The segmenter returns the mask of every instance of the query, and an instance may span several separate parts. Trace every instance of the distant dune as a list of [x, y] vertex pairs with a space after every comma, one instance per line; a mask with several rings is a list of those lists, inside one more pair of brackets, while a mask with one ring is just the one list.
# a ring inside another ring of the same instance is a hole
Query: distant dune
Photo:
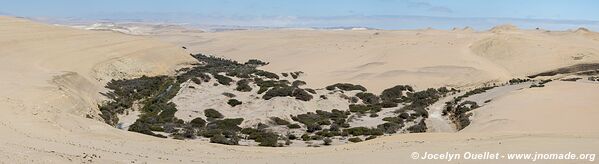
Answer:
[[500, 25], [487, 32], [473, 32], [467, 29], [450, 31], [436, 30], [392, 31], [362, 30], [358, 31], [302, 30], [265, 30], [235, 31], [211, 33], [199, 33], [179, 37], [175, 35], [164, 34], [155, 37], [165, 41], [187, 46], [191, 51], [209, 53], [243, 61], [254, 57], [272, 63], [264, 68], [278, 73], [299, 70], [305, 71], [308, 84], [316, 88], [337, 82], [349, 82], [362, 84], [376, 92], [399, 83], [413, 85], [419, 88], [446, 86], [463, 87], [505, 81], [515, 77], [522, 77], [532, 74], [575, 64], [599, 62], [598, 37], [593, 36], [594, 32], [551, 32], [536, 30], [521, 30], [511, 25]]
[[[318, 30], [310, 31], [292, 30], [238, 31], [211, 33], [192, 33], [179, 37], [162, 33], [157, 36], [132, 36], [110, 31], [90, 31], [42, 24], [10, 17], [0, 17], [0, 112], [0, 162], [6, 163], [270, 163], [440, 163], [434, 160], [414, 160], [409, 156], [414, 152], [456, 152], [477, 151], [526, 153], [551, 152], [599, 153], [599, 134], [595, 126], [599, 123], [597, 115], [597, 83], [581, 85], [564, 82], [549, 83], [546, 87], [512, 92], [492, 102], [475, 113], [473, 124], [461, 133], [426, 133], [389, 136], [354, 144], [314, 148], [310, 147], [280, 148], [225, 146], [190, 140], [163, 139], [117, 129], [97, 120], [97, 103], [104, 98], [100, 93], [105, 83], [111, 79], [130, 78], [145, 75], [173, 74], [175, 70], [195, 62], [180, 46], [188, 46], [188, 51], [213, 53], [239, 60], [258, 58], [272, 63], [264, 68], [278, 72], [304, 71], [306, 81], [319, 87], [338, 82], [361, 83], [376, 92], [396, 84], [409, 84], [421, 88], [436, 86], [474, 87], [489, 82], [499, 82], [578, 63], [597, 62], [599, 58], [597, 34], [592, 32], [550, 32], [530, 30], [502, 30], [496, 33], [487, 32], [422, 30], [418, 31], [340, 31]], [[489, 160], [488, 163], [530, 163], [525, 160]], [[461, 163], [481, 163], [477, 160], [457, 160]]]

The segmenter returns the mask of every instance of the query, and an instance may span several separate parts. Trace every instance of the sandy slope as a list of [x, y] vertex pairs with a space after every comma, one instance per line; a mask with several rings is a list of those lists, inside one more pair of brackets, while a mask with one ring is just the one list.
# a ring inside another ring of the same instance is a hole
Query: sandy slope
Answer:
[[[102, 85], [107, 79], [136, 76], [143, 74], [160, 74], [172, 72], [179, 64], [193, 62], [179, 47], [144, 38], [128, 36], [110, 32], [92, 32], [44, 25], [14, 18], [0, 17], [0, 85], [0, 163], [177, 163], [352, 163], [397, 163], [403, 161], [410, 163], [429, 163], [441, 161], [426, 161], [409, 159], [412, 152], [440, 152], [451, 151], [456, 153], [468, 151], [515, 152], [533, 152], [540, 151], [555, 152], [572, 151], [578, 153], [599, 153], [599, 134], [595, 132], [585, 133], [568, 133], [554, 132], [542, 133], [519, 131], [515, 132], [485, 133], [441, 133], [398, 135], [355, 144], [316, 148], [271, 148], [226, 146], [203, 143], [196, 141], [181, 141], [157, 138], [115, 129], [99, 121], [85, 118], [85, 114], [93, 113]], [[469, 57], [441, 56], [440, 60], [428, 65], [417, 61], [409, 67], [433, 66], [429, 69], [445, 71], [433, 64], [454, 65], [465, 63], [480, 70], [510, 74], [481, 62], [470, 62]], [[521, 94], [539, 96], [547, 93], [578, 91], [567, 89], [553, 84]], [[384, 54], [372, 53], [377, 55], [371, 57], [365, 53], [361, 58], [341, 58], [350, 63], [335, 68], [352, 68], [359, 59], [374, 58], [384, 58]], [[392, 68], [386, 64], [368, 64], [363, 67], [377, 66], [372, 72]], [[588, 96], [579, 103], [591, 103], [585, 100], [596, 100], [597, 92], [585, 92]], [[598, 123], [594, 120], [574, 121], [569, 123], [579, 126]], [[427, 46], [407, 48], [415, 52], [424, 51], [436, 47], [431, 44]], [[273, 48], [274, 52], [284, 50], [276, 44], [269, 46], [264, 45], [255, 49]], [[547, 106], [532, 100], [527, 106], [533, 109]], [[508, 104], [512, 101], [522, 100], [505, 98], [495, 103]], [[348, 44], [353, 39], [350, 33], [342, 31]], [[580, 112], [592, 114], [597, 108], [584, 108]], [[522, 114], [532, 114], [536, 121], [555, 121], [536, 117], [532, 111]], [[434, 56], [431, 52], [421, 58], [432, 60]], [[273, 64], [284, 60], [272, 58], [273, 68], [281, 67]], [[359, 36], [370, 36], [370, 32], [355, 32]], [[480, 161], [462, 161], [462, 163], [480, 163]], [[210, 35], [233, 35], [227, 32]], [[318, 52], [318, 49], [307, 49], [308, 52]], [[581, 90], [589, 89], [590, 85], [582, 86]], [[452, 50], [447, 52], [464, 51], [468, 49]], [[414, 37], [414, 42], [425, 42]], [[506, 163], [500, 160], [486, 162]], [[448, 66], [449, 70], [455, 70], [455, 66]], [[301, 58], [309, 59], [317, 54]], [[432, 32], [426, 37], [433, 39]], [[493, 111], [507, 110], [498, 108]], [[389, 62], [396, 61], [385, 58]], [[325, 72], [322, 76], [332, 72]]]
[[281, 72], [301, 70], [307, 73], [305, 79], [311, 87], [318, 88], [337, 82], [349, 82], [362, 84], [376, 92], [398, 84], [409, 84], [420, 88], [435, 87], [447, 85], [452, 86], [476, 85], [485, 82], [505, 81], [515, 76], [520, 77], [538, 72], [578, 63], [599, 61], [598, 37], [591, 32], [547, 32], [539, 30], [521, 30], [508, 26], [499, 26], [491, 32], [473, 32], [469, 30], [442, 31], [438, 30], [390, 31], [363, 30], [357, 31], [306, 30], [257, 30], [208, 33], [190, 33], [186, 36], [164, 33], [155, 36], [162, 40], [187, 46], [190, 50], [211, 53], [239, 60], [256, 58], [272, 62], [264, 69]]

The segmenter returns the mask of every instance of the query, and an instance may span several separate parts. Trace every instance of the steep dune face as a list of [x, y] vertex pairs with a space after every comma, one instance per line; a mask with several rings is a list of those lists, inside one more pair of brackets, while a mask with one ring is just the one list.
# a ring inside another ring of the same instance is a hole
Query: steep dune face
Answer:
[[480, 40], [473, 43], [471, 48], [474, 53], [495, 63], [506, 69], [514, 76], [525, 76], [540, 72], [581, 63], [595, 63], [599, 62], [599, 49], [596, 48], [599, 43], [597, 41], [579, 34], [570, 32], [554, 32], [532, 31], [517, 31], [512, 30], [508, 31], [503, 31], [489, 37]]
[[[19, 97], [16, 99], [31, 99], [31, 92], [24, 92], [23, 89], [30, 90], [37, 89], [52, 92], [61, 92], [67, 97], [71, 97], [72, 101], [82, 105], [83, 109], [89, 110], [96, 105], [101, 97], [98, 92], [103, 91], [104, 84], [111, 79], [129, 78], [144, 75], [153, 75], [171, 73], [182, 64], [193, 62], [192, 58], [179, 48], [169, 44], [162, 43], [148, 39], [117, 34], [112, 32], [96, 32], [80, 30], [34, 23], [25, 20], [6, 17], [0, 17], [0, 60], [4, 62], [0, 67], [0, 74], [3, 78], [2, 83], [2, 97]], [[41, 100], [32, 99], [36, 102]]]
[[[473, 123], [460, 132], [520, 132], [553, 133], [599, 133], [599, 128], [596, 123], [599, 118], [599, 102], [594, 100], [599, 100], [599, 88], [597, 83], [588, 83], [556, 81], [547, 84], [545, 88], [535, 88], [515, 91], [505, 96], [493, 101], [488, 105], [482, 107], [474, 111]], [[540, 117], [544, 119], [537, 119]]]

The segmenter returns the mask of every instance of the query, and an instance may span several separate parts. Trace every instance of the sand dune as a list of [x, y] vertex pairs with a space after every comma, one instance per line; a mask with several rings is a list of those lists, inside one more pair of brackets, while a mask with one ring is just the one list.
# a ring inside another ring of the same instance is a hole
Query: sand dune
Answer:
[[[441, 161], [412, 160], [409, 155], [413, 152], [440, 152], [451, 151], [456, 153], [478, 150], [497, 152], [554, 152], [599, 153], [599, 134], [588, 125], [597, 125], [595, 102], [597, 97], [596, 84], [572, 86], [568, 83], [555, 83], [543, 88], [514, 93], [492, 103], [477, 114], [481, 123], [468, 129], [468, 133], [435, 133], [396, 135], [354, 144], [315, 148], [271, 148], [224, 146], [195, 141], [164, 139], [119, 130], [94, 119], [88, 119], [85, 115], [97, 116], [95, 106], [101, 96], [102, 87], [108, 79], [172, 73], [175, 69], [194, 61], [180, 47], [147, 38], [110, 32], [87, 31], [46, 25], [9, 17], [0, 17], [0, 76], [0, 111], [0, 161], [5, 163], [267, 163], [395, 163], [402, 161], [409, 163], [437, 163]], [[280, 72], [301, 70], [307, 73], [306, 80], [321, 85], [344, 81], [362, 83], [377, 90], [399, 83], [412, 84], [419, 87], [478, 84], [483, 82], [507, 78], [541, 69], [536, 65], [546, 60], [548, 67], [583, 61], [564, 60], [564, 55], [583, 49], [588, 57], [583, 57], [585, 62], [596, 60], [596, 40], [572, 34], [549, 34], [538, 32], [520, 32], [537, 40], [518, 42], [524, 44], [545, 43], [553, 48], [567, 47], [550, 52], [563, 52], [532, 64], [518, 61], [531, 61], [539, 56], [524, 53], [497, 59], [471, 49], [472, 45], [495, 35], [487, 33], [424, 31], [245, 31], [201, 34], [193, 48], [237, 59], [259, 58], [272, 62], [267, 68]], [[579, 102], [574, 111], [566, 116], [576, 117], [564, 119], [572, 126], [581, 126], [564, 133], [560, 130], [571, 128], [555, 123], [555, 129], [528, 131], [541, 123], [529, 122], [524, 118], [533, 118], [538, 122], [553, 122], [558, 116], [540, 117], [537, 112], [560, 111], [560, 107], [542, 103], [553, 100]], [[510, 113], [520, 113], [505, 124], [487, 123], [495, 119], [501, 119]], [[501, 106], [519, 104], [532, 109], [521, 113]], [[495, 133], [485, 133], [497, 125], [507, 125]], [[437, 74], [456, 73], [457, 77], [447, 79]], [[376, 76], [389, 70], [399, 70], [386, 77]], [[463, 160], [459, 163], [481, 163], [476, 160]], [[494, 54], [502, 55], [497, 48], [490, 48]], [[558, 37], [575, 43], [560, 43]], [[507, 160], [493, 160], [484, 162], [503, 163]], [[570, 99], [560, 100], [558, 96], [569, 96]], [[530, 161], [521, 160], [508, 162], [525, 163]], [[561, 163], [564, 161], [542, 161], [549, 163]], [[517, 126], [523, 123], [530, 123], [531, 126]], [[581, 133], [586, 127], [593, 131]], [[350, 78], [358, 75], [369, 78]], [[525, 101], [530, 95], [534, 101]]]
[[156, 37], [165, 41], [187, 46], [193, 51], [211, 53], [242, 61], [253, 58], [272, 62], [265, 69], [277, 72], [285, 72], [299, 70], [306, 72], [305, 78], [310, 87], [319, 88], [335, 82], [343, 81], [362, 84], [376, 92], [399, 83], [413, 85], [420, 89], [429, 87], [448, 86], [472, 86], [490, 82], [497, 82], [574, 64], [599, 61], [599, 51], [596, 47], [599, 42], [590, 35], [594, 32], [583, 34], [572, 32], [550, 32], [535, 30], [520, 30], [510, 25], [501, 25], [488, 32], [474, 32], [467, 30], [444, 31], [439, 30], [390, 31], [363, 30], [359, 31], [295, 30], [265, 30], [235, 31], [211, 33], [198, 33], [181, 37], [164, 33]]

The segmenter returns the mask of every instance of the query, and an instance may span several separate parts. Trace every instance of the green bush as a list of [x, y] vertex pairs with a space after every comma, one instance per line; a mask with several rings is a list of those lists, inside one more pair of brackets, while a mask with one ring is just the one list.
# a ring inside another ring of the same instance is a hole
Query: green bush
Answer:
[[255, 74], [258, 76], [260, 76], [272, 79], [279, 79], [279, 76], [277, 74], [261, 70], [256, 70]]
[[238, 105], [241, 105], [242, 103], [242, 102], [236, 99], [229, 99], [227, 103], [228, 104], [232, 107], [234, 107]]
[[341, 90], [346, 91], [359, 90], [364, 92], [368, 90], [364, 87], [360, 85], [356, 85], [347, 83], [338, 83], [326, 87], [327, 90], [335, 90], [336, 88]]
[[370, 105], [354, 104], [350, 104], [349, 107], [349, 111], [351, 112], [364, 114], [368, 112], [372, 113], [376, 113], [381, 111], [382, 110], [380, 106], [376, 105]]
[[223, 92], [222, 95], [223, 95], [230, 98], [236, 97], [236, 95], [232, 93], [227, 92]]
[[414, 91], [412, 87], [407, 85], [398, 85], [384, 90], [382, 91], [380, 98], [384, 101], [390, 102], [394, 102], [398, 103], [401, 102], [400, 97], [401, 99], [404, 95], [404, 91], [408, 92], [412, 92]]
[[278, 146], [278, 140], [279, 136], [275, 133], [269, 132], [265, 132], [258, 136], [255, 141], [258, 142], [259, 142], [259, 146], [276, 147]]
[[210, 136], [210, 141], [211, 143], [215, 143], [229, 145], [238, 145], [238, 139], [232, 138], [227, 138], [223, 135], [222, 134], [218, 134], [211, 137]]
[[225, 131], [234, 132], [240, 131], [242, 128], [238, 126], [243, 122], [243, 118], [238, 118], [232, 119], [226, 118], [228, 119], [219, 120], [215, 120], [211, 122], [206, 125], [207, 129], [217, 129]]
[[249, 92], [253, 89], [249, 86], [249, 80], [245, 79], [244, 79], [237, 81], [237, 85], [236, 90], [242, 92]]
[[292, 86], [297, 87], [308, 84], [304, 81], [298, 80], [296, 80], [292, 82]]
[[205, 126], [206, 125], [206, 121], [203, 119], [199, 117], [196, 118], [192, 120], [191, 119], [190, 125], [191, 123], [192, 127], [199, 128], [201, 128]]
[[365, 104], [375, 104], [379, 103], [380, 100], [379, 97], [371, 93], [363, 92], [361, 92], [356, 94], [356, 97], [360, 98]]
[[399, 123], [393, 122], [387, 122], [379, 125], [376, 127], [385, 133], [389, 134], [393, 134], [397, 132], [397, 130], [401, 129], [404, 125]]
[[363, 142], [361, 141], [363, 140], [358, 137], [352, 137], [354, 138], [349, 138], [348, 141], [355, 143], [359, 142]]
[[354, 128], [343, 129], [343, 131], [348, 133], [349, 134], [354, 136], [369, 135], [383, 135], [383, 131], [379, 129], [374, 128], [358, 127], [352, 127]]
[[323, 145], [331, 145], [332, 141], [330, 138], [324, 138], [323, 141]]
[[298, 124], [290, 124], [286, 126], [291, 129], [297, 129], [302, 127]]
[[267, 91], [266, 92], [263, 96], [262, 98], [266, 100], [269, 100], [273, 98], [274, 97], [292, 97], [292, 96], [294, 89], [293, 87], [274, 87]]
[[270, 63], [266, 62], [256, 59], [252, 59], [248, 60], [245, 64], [244, 62], [245, 65], [256, 66], [262, 66], [267, 65]]
[[233, 81], [234, 80], [226, 76], [220, 75], [216, 73], [213, 74], [213, 75], [216, 80], [217, 78], [218, 83], [224, 85], [230, 85], [231, 81], [232, 83]]
[[406, 129], [410, 132], [413, 133], [421, 133], [426, 132], [427, 128], [423, 118], [419, 123], [412, 126]]
[[290, 123], [290, 122], [285, 120], [278, 117], [271, 117], [270, 119], [277, 125], [289, 125]]
[[366, 138], [364, 139], [366, 140], [368, 140], [375, 139], [377, 136], [372, 135], [374, 136], [370, 136]]
[[309, 101], [314, 97], [311, 95], [303, 89], [297, 88], [293, 90], [292, 95], [294, 97], [299, 100], [305, 101]]
[[224, 118], [224, 117], [221, 113], [214, 109], [208, 109], [204, 110], [204, 115], [208, 118], [216, 119], [223, 118]]

